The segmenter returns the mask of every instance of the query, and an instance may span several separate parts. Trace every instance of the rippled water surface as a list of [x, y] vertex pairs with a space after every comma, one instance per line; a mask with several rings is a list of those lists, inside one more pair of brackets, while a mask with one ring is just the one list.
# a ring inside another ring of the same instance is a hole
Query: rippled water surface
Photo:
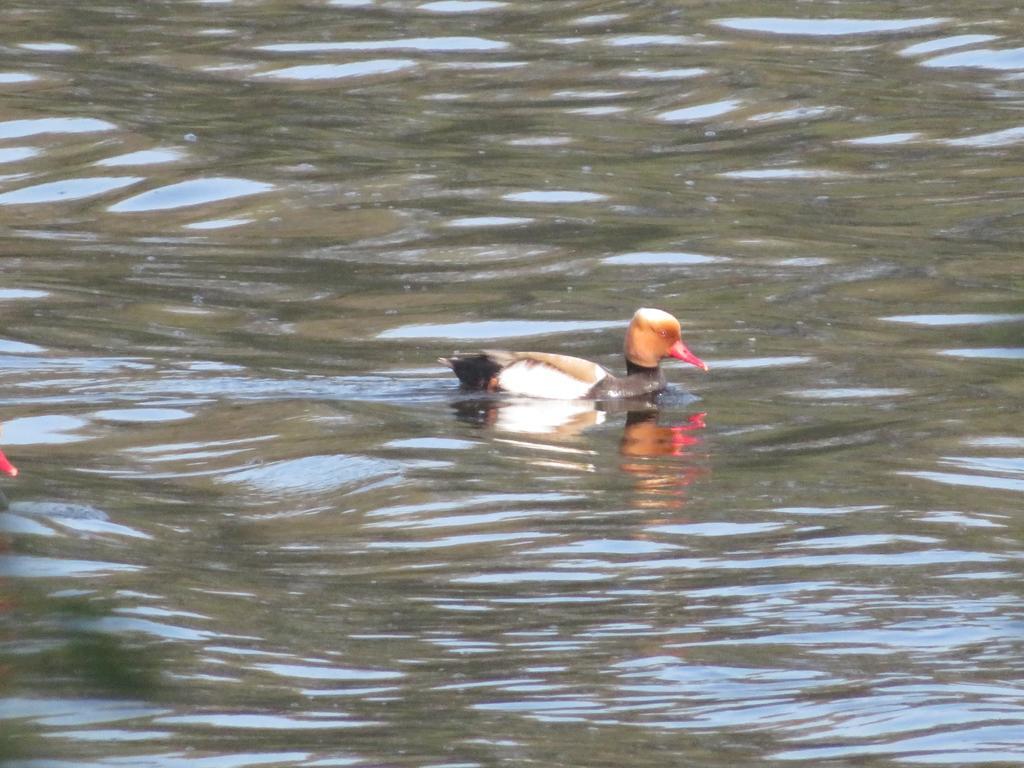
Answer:
[[[554, 766], [1002, 764], [1024, 763], [1024, 517], [1024, 213], [1024, 36], [1016, 4], [635, 3], [497, 0], [43, 4], [12, 0], [0, 26], [0, 411], [4, 450], [22, 474], [3, 480], [4, 665], [0, 674], [0, 758], [21, 766]], [[468, 397], [436, 358], [455, 349], [506, 347], [569, 351], [621, 371], [621, 330], [639, 305], [671, 310], [711, 372], [669, 364], [671, 387], [655, 408]]]

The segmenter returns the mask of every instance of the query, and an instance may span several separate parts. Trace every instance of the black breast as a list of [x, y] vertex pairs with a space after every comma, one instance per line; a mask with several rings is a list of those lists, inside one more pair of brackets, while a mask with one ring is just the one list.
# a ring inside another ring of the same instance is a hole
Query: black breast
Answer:
[[599, 399], [609, 399], [634, 398], [657, 393], [665, 389], [667, 383], [660, 367], [647, 368], [628, 364], [629, 374], [622, 378], [610, 376], [603, 379], [592, 388], [590, 396]]

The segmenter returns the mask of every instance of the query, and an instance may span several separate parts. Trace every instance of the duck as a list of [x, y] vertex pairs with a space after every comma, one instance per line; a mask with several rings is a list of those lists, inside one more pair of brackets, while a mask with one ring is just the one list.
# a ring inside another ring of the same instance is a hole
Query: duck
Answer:
[[663, 310], [644, 307], [635, 312], [627, 329], [624, 346], [627, 376], [617, 377], [598, 364], [582, 358], [546, 352], [517, 352], [501, 350], [484, 350], [474, 354], [457, 354], [437, 360], [453, 370], [463, 389], [507, 394], [524, 397], [564, 400], [587, 399], [616, 399], [639, 398], [659, 393], [666, 388], [667, 382], [660, 366], [661, 359], [673, 357], [707, 371], [710, 367], [682, 342], [680, 323], [674, 316]]

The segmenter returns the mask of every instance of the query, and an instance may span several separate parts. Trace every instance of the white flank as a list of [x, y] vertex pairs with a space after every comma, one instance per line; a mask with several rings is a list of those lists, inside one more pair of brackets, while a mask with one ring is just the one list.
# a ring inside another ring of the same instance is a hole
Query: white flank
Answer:
[[514, 363], [502, 370], [498, 376], [499, 387], [508, 393], [530, 397], [566, 400], [585, 398], [592, 387], [608, 374], [601, 369], [597, 378], [592, 382], [581, 381], [551, 366], [530, 361], [522, 360]]

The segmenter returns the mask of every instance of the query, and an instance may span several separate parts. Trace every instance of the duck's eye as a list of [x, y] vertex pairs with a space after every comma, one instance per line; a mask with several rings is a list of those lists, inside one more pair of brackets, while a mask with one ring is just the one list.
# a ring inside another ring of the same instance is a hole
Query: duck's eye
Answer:
[[668, 332], [666, 330], [662, 329], [657, 332], [660, 337], [664, 338], [668, 336]]

